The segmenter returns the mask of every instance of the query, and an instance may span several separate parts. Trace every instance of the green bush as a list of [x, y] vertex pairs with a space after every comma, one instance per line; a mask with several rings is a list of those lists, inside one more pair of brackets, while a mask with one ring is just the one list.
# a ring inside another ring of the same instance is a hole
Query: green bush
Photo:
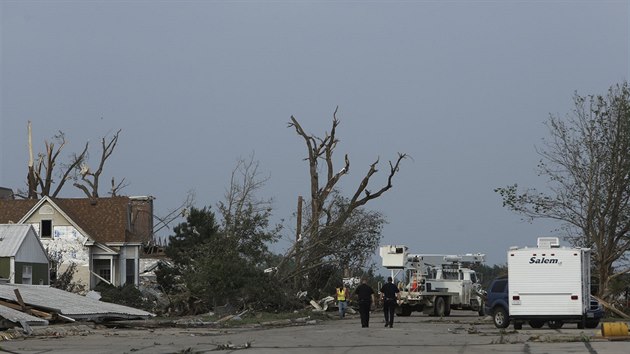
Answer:
[[148, 311], [151, 311], [153, 306], [133, 284], [127, 284], [120, 287], [116, 287], [107, 283], [101, 282], [93, 289], [101, 294], [101, 301], [127, 306]]

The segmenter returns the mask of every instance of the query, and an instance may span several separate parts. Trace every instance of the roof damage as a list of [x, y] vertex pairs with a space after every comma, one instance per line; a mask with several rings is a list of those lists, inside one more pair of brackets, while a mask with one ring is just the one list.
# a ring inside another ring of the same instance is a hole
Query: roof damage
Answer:
[[19, 324], [38, 325], [46, 325], [50, 322], [61, 322], [88, 321], [99, 322], [124, 319], [147, 319], [155, 316], [154, 314], [141, 310], [121, 305], [99, 301], [94, 299], [47, 286], [14, 284], [0, 284], [0, 323], [5, 328]]

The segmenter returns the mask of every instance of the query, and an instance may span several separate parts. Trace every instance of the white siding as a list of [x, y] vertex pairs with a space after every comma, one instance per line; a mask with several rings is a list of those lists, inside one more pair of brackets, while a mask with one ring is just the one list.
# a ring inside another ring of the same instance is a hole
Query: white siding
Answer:
[[88, 264], [89, 262], [89, 249], [83, 245], [87, 241], [87, 237], [83, 236], [72, 226], [54, 226], [53, 235], [52, 239], [42, 239], [42, 242], [47, 249], [53, 260], [60, 260], [60, 263], [64, 263], [72, 261], [81, 265]]
[[[508, 251], [509, 312], [512, 316], [533, 315], [582, 315], [584, 308], [583, 304], [588, 300], [588, 293], [584, 294], [582, 261], [583, 257], [581, 249], [555, 248], [548, 249], [532, 248]], [[515, 301], [514, 296], [520, 297], [520, 301]], [[572, 299], [571, 296], [577, 296], [577, 299]], [[550, 261], [546, 264], [544, 260]]]

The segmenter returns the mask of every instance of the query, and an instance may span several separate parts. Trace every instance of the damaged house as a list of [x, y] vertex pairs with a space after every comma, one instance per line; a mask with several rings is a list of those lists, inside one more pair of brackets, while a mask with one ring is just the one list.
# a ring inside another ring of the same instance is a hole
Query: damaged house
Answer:
[[152, 239], [153, 221], [153, 197], [134, 197], [118, 196], [108, 198], [54, 198], [44, 197], [38, 200], [27, 199], [23, 200], [0, 199], [0, 224], [10, 223], [31, 225], [37, 234], [47, 252], [53, 270], [52, 279], [56, 272], [62, 272], [74, 263], [77, 267], [72, 280], [90, 290], [102, 281], [118, 287], [127, 284], [138, 285], [139, 275], [140, 255], [142, 251], [142, 245]]

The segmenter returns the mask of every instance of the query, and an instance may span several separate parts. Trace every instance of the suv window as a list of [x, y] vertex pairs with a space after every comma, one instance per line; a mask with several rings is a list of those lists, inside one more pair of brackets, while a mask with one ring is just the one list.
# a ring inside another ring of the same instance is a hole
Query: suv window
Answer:
[[505, 292], [507, 283], [507, 279], [503, 280], [499, 280], [495, 281], [493, 285], [492, 284], [491, 292], [496, 293], [500, 293]]

